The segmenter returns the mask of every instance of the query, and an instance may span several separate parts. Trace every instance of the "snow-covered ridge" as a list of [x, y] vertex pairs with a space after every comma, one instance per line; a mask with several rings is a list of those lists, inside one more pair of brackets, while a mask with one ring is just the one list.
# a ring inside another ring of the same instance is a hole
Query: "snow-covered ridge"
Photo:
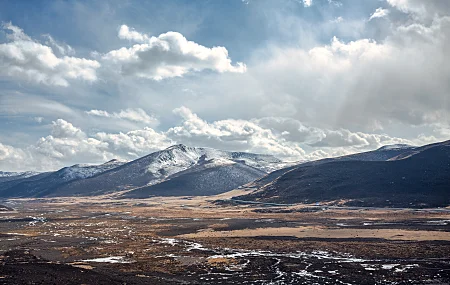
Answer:
[[1, 178], [6, 177], [11, 177], [22, 176], [20, 177], [25, 178], [33, 176], [40, 173], [31, 171], [21, 172], [8, 172], [0, 171], [0, 176]]
[[147, 164], [147, 171], [156, 177], [159, 178], [167, 177], [196, 165], [205, 164], [203, 165], [209, 164], [210, 167], [222, 165], [227, 165], [237, 163], [243, 163], [247, 165], [261, 170], [265, 172], [269, 172], [278, 169], [283, 166], [282, 161], [270, 155], [264, 155], [239, 152], [231, 152], [218, 150], [210, 148], [190, 147], [181, 144], [177, 144], [157, 153], [155, 158]]
[[126, 161], [116, 160], [118, 159], [115, 159], [99, 165], [90, 165], [78, 164], [68, 167], [66, 167], [58, 171], [59, 177], [65, 181], [71, 181], [77, 179], [85, 179], [93, 176], [100, 173], [104, 172], [122, 165], [126, 163]]
[[413, 149], [417, 147], [411, 145], [405, 144], [394, 144], [392, 145], [386, 145], [377, 149], [378, 151], [383, 150], [394, 150], [409, 149]]

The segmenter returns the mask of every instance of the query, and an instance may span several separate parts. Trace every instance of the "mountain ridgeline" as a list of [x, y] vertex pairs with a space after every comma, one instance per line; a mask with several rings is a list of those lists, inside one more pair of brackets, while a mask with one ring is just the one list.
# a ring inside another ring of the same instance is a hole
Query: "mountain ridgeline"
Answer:
[[418, 147], [403, 145], [385, 146], [373, 151], [297, 164], [288, 164], [273, 156], [240, 152], [223, 151], [209, 148], [190, 147], [183, 145], [176, 145], [129, 162], [115, 160], [99, 165], [75, 165], [52, 172], [40, 173], [24, 172], [20, 173], [0, 172], [0, 198], [89, 196], [109, 194], [124, 198], [146, 198], [156, 196], [205, 196], [219, 194], [241, 187], [246, 194], [232, 198], [243, 201], [290, 204], [295, 203], [328, 203], [351, 206], [396, 207], [437, 207], [450, 205], [450, 141]]
[[[68, 196], [86, 196], [99, 195], [137, 188], [129, 193], [129, 197], [147, 197], [157, 195], [173, 196], [182, 195], [209, 195], [225, 192], [264, 176], [269, 172], [284, 165], [282, 161], [270, 155], [263, 155], [241, 152], [229, 152], [206, 148], [197, 148], [179, 144], [127, 163], [115, 160], [101, 165], [88, 166], [84, 165], [76, 165], [64, 168], [56, 172], [44, 173], [34, 176], [12, 180], [0, 184], [0, 197], [45, 197]], [[166, 187], [167, 191], [155, 190]]]
[[[274, 172], [263, 178], [256, 181], [248, 186], [254, 190], [248, 194], [234, 198], [241, 200], [277, 203], [320, 203], [333, 201], [337, 204], [351, 206], [396, 207], [437, 207], [450, 205], [450, 141], [420, 147], [382, 148], [376, 151], [333, 159], [307, 163]], [[377, 156], [383, 159], [366, 159], [381, 151], [388, 155]]]

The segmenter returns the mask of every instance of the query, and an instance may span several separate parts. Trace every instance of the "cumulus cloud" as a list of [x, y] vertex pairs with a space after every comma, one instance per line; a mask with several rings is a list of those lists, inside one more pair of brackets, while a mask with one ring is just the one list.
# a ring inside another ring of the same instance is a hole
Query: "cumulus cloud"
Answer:
[[278, 137], [269, 129], [263, 128], [252, 121], [240, 120], [221, 120], [209, 123], [199, 117], [189, 109], [185, 107], [174, 109], [174, 113], [182, 117], [183, 121], [181, 125], [171, 128], [166, 132], [167, 136], [175, 141], [184, 142], [194, 145], [211, 146], [228, 150], [238, 150], [262, 153], [269, 153], [277, 156], [298, 158], [304, 156], [304, 150], [298, 144], [286, 142], [282, 137]]
[[69, 45], [68, 44], [57, 41], [50, 35], [48, 34], [46, 34], [42, 36], [46, 39], [45, 44], [52, 47], [61, 55], [73, 55], [75, 54], [75, 50]]
[[374, 13], [370, 16], [369, 21], [376, 18], [381, 18], [385, 17], [389, 14], [389, 10], [388, 9], [384, 9], [380, 7], [381, 8], [377, 8]]
[[148, 35], [137, 32], [134, 28], [129, 28], [129, 27], [125, 25], [121, 25], [120, 29], [119, 30], [118, 36], [120, 39], [124, 39], [137, 42], [141, 42], [142, 43], [148, 41], [149, 39]]
[[428, 136], [422, 135], [410, 140], [394, 137], [384, 134], [353, 132], [347, 129], [329, 129], [310, 126], [294, 119], [279, 117], [267, 117], [258, 119], [242, 120], [227, 119], [208, 122], [200, 117], [187, 107], [180, 107], [172, 111], [182, 119], [180, 123], [163, 131], [158, 131], [148, 127], [127, 132], [112, 133], [98, 132], [89, 135], [81, 129], [62, 119], [55, 120], [51, 123], [51, 134], [41, 138], [35, 143], [22, 149], [0, 143], [0, 170], [53, 170], [76, 163], [100, 163], [115, 158], [130, 160], [135, 159], [177, 143], [182, 143], [194, 146], [209, 147], [225, 150], [270, 154], [289, 161], [297, 161], [312, 160], [343, 155], [375, 149], [384, 145], [401, 143], [406, 144], [419, 145], [435, 142], [450, 134], [450, 130], [442, 126], [436, 126], [435, 136]]
[[[377, 130], [396, 124], [420, 126], [440, 122], [450, 123], [450, 106], [448, 102], [450, 91], [450, 67], [447, 63], [450, 52], [450, 17], [436, 17], [428, 23], [406, 20], [399, 24], [393, 22], [390, 36], [380, 42], [369, 38], [347, 41], [334, 37], [329, 44], [319, 45], [312, 48], [273, 48], [249, 68], [250, 84], [256, 81], [260, 84], [252, 91], [261, 94], [255, 104], [261, 109], [266, 105], [273, 106], [280, 106], [290, 99], [290, 106], [294, 111], [289, 114], [294, 118], [309, 123], [323, 124], [332, 129], [341, 128], [354, 129], [365, 132]], [[271, 115], [280, 117], [287, 112], [279, 110]], [[227, 92], [240, 92], [231, 86], [227, 87]]]
[[341, 129], [334, 130], [309, 126], [297, 120], [289, 118], [271, 117], [267, 117], [256, 120], [252, 120], [261, 126], [270, 129], [276, 133], [280, 133], [286, 140], [299, 143], [305, 145], [315, 148], [326, 148], [328, 152], [328, 156], [332, 154], [335, 150], [330, 152], [330, 148], [347, 148], [347, 152], [355, 152], [362, 149], [365, 150], [375, 149], [384, 145], [401, 143], [406, 144], [414, 144], [414, 141], [389, 136], [385, 134], [374, 134], [359, 132], [353, 132], [349, 130], [340, 128]]
[[242, 73], [246, 71], [246, 65], [240, 62], [233, 65], [229, 56], [226, 48], [220, 46], [209, 48], [188, 40], [181, 34], [177, 32], [167, 32], [156, 37], [152, 37], [139, 33], [134, 30], [122, 25], [119, 31], [119, 38], [126, 39], [133, 41], [140, 42], [140, 44], [136, 44], [129, 48], [124, 47], [117, 50], [113, 50], [102, 56], [103, 60], [107, 62], [119, 65], [123, 75], [130, 75], [157, 80], [174, 77], [180, 77], [192, 71], [200, 71], [208, 69], [221, 73], [226, 72], [233, 72]]
[[10, 161], [19, 160], [23, 160], [24, 156], [25, 156], [23, 152], [21, 150], [8, 145], [3, 145], [5, 144], [0, 143], [0, 161], [6, 161], [6, 162]]
[[110, 113], [106, 111], [102, 110], [97, 110], [95, 109], [85, 112], [90, 115], [109, 118], [113, 118], [129, 120], [134, 122], [138, 122], [143, 123], [150, 125], [156, 125], [159, 123], [157, 119], [152, 116], [148, 115], [143, 109], [139, 108], [128, 108], [124, 110], [120, 110], [120, 112], [116, 112]]
[[7, 171], [19, 171], [26, 170], [45, 171], [54, 170], [77, 163], [101, 163], [114, 158], [125, 159], [135, 159], [150, 153], [167, 147], [174, 144], [166, 135], [147, 127], [140, 130], [136, 130], [124, 133], [112, 133], [98, 132], [92, 135], [87, 135], [84, 131], [70, 123], [62, 119], [51, 122], [51, 134], [41, 138], [35, 143], [24, 148], [16, 148], [8, 145], [0, 144], [0, 169]]
[[26, 35], [20, 28], [9, 23], [2, 24], [3, 30], [11, 32], [7, 34], [8, 42], [0, 44], [0, 75], [8, 76], [17, 79], [27, 79], [31, 81], [48, 85], [69, 86], [69, 80], [74, 79], [80, 79], [92, 82], [97, 80], [96, 70], [101, 66], [98, 61], [68, 56], [57, 57], [50, 46], [42, 44]]
[[450, 11], [450, 1], [431, 0], [427, 1], [419, 0], [386, 0], [390, 5], [403, 12], [412, 14], [416, 19], [423, 20], [427, 20], [431, 19], [435, 17], [448, 16]]
[[70, 123], [62, 119], [58, 119], [52, 123], [51, 135], [40, 138], [36, 144], [28, 148], [31, 153], [41, 155], [46, 158], [50, 165], [59, 162], [75, 161], [80, 162], [103, 161], [110, 159], [114, 156], [111, 153], [107, 151], [108, 144], [104, 142], [89, 137], [80, 129], [74, 126]]
[[303, 3], [304, 7], [310, 7], [312, 4], [312, 0], [303, 0]]
[[108, 151], [108, 144], [97, 139], [88, 137], [83, 131], [64, 120], [59, 119], [51, 123], [51, 134], [45, 137], [40, 138], [35, 144], [28, 146], [22, 149], [0, 144], [0, 168], [10, 171], [31, 170], [42, 171], [55, 170], [68, 165], [76, 163], [84, 163], [101, 162], [106, 161], [115, 157], [112, 153]]
[[56, 138], [82, 138], [86, 137], [85, 133], [78, 128], [75, 127], [70, 123], [62, 119], [58, 119], [58, 120], [52, 122], [52, 130], [51, 135]]
[[136, 130], [124, 133], [110, 133], [100, 132], [95, 135], [100, 141], [108, 143], [109, 149], [118, 155], [125, 158], [134, 159], [152, 152], [166, 148], [175, 143], [164, 134], [156, 131], [151, 128], [147, 127], [141, 130]]

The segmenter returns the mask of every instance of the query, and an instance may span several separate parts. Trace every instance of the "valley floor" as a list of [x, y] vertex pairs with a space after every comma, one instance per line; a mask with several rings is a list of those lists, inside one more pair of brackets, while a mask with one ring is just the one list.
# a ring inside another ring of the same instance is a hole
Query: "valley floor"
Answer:
[[15, 210], [5, 208], [0, 213], [0, 284], [239, 284], [450, 284], [450, 209], [415, 210], [411, 209], [370, 209], [291, 205], [292, 206], [232, 205], [214, 203], [212, 198], [156, 198], [140, 200], [119, 200], [108, 197], [90, 198], [65, 198], [4, 201], [0, 203]]

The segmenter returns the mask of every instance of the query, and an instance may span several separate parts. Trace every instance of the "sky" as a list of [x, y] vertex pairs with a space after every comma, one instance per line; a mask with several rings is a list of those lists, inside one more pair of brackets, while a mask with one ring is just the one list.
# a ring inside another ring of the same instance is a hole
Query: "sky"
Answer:
[[79, 163], [91, 164], [102, 163], [112, 159], [132, 160], [177, 143], [193, 146], [271, 154], [287, 161], [305, 161], [371, 150], [390, 144], [422, 145], [450, 139], [450, 0], [230, 0], [104, 1], [27, 1], [3, 0], [0, 6], [0, 171], [48, 171]]

